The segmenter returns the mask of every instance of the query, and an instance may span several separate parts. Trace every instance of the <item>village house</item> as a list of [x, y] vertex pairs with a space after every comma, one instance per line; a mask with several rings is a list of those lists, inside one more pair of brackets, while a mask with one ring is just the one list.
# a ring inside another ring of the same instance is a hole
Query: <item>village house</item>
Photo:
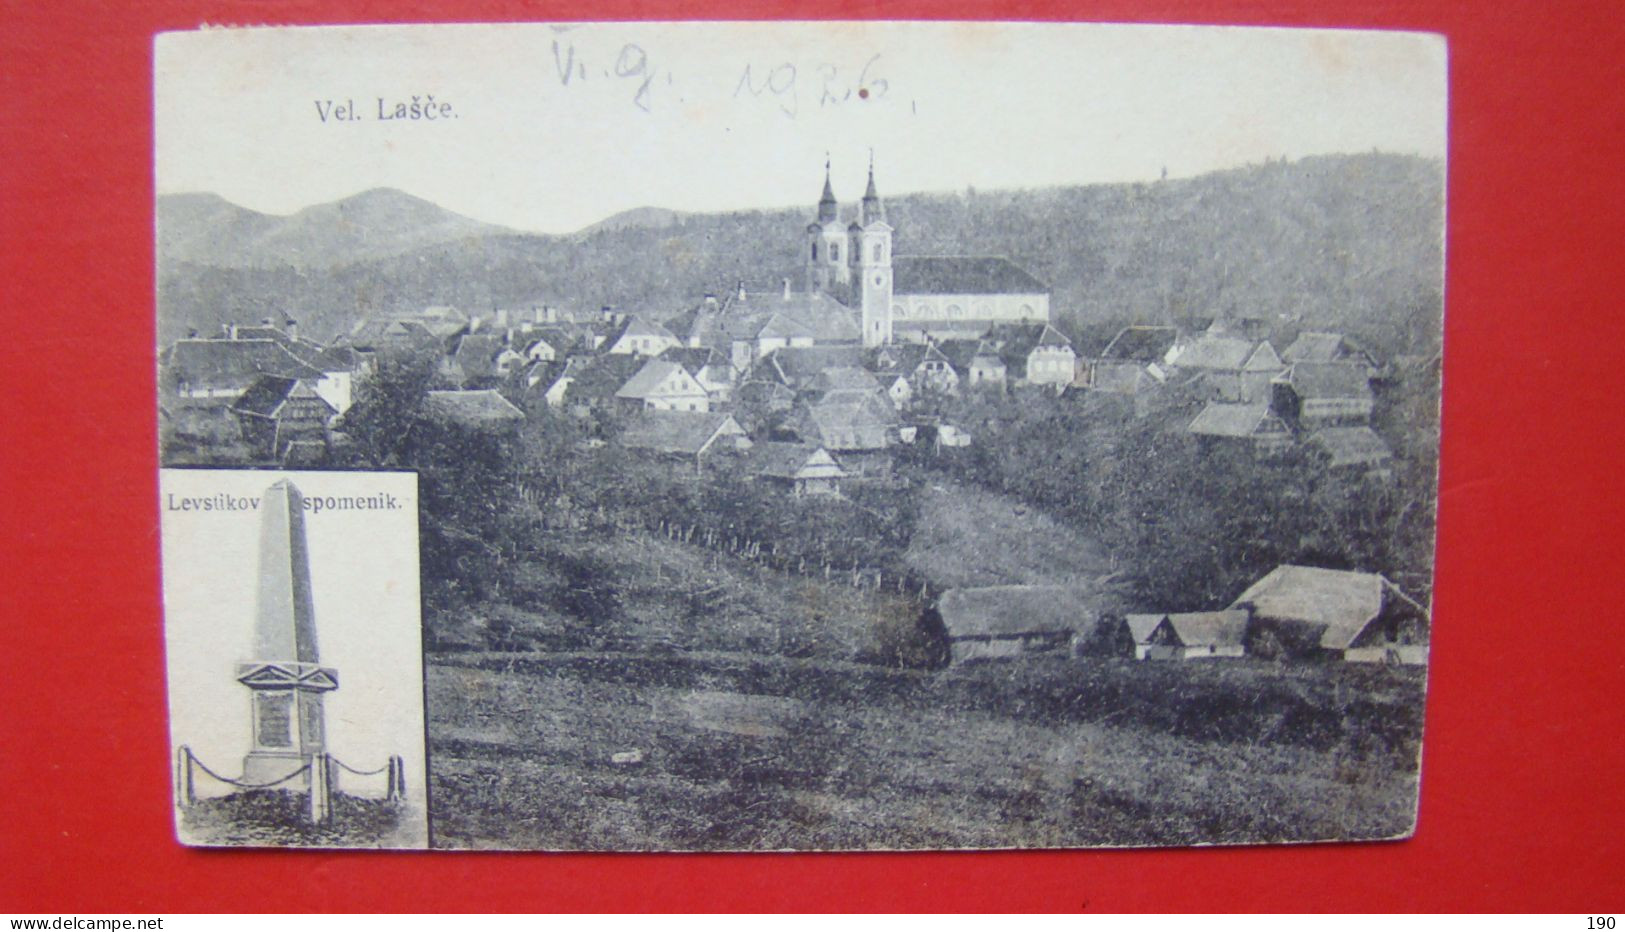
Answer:
[[729, 360], [722, 353], [710, 348], [674, 347], [665, 351], [659, 358], [679, 364], [705, 389], [713, 404], [722, 404], [730, 401], [735, 381], [735, 372]]
[[227, 325], [224, 329], [228, 339], [239, 340], [270, 339], [311, 368], [323, 374], [309, 386], [342, 415], [353, 403], [354, 381], [366, 374], [368, 368], [357, 353], [347, 347], [327, 347], [301, 336], [295, 320], [286, 318], [281, 328], [274, 326], [270, 319], [263, 319], [258, 327]]
[[821, 400], [833, 392], [847, 392], [876, 393], [880, 392], [880, 381], [869, 371], [858, 366], [832, 366], [821, 371], [807, 383], [803, 396], [813, 401]]
[[752, 444], [746, 432], [732, 416], [725, 413], [651, 410], [643, 412], [629, 420], [619, 435], [619, 443], [627, 448], [680, 457], [693, 462], [697, 470], [707, 454], [740, 452], [751, 449]]
[[1285, 364], [1308, 363], [1344, 363], [1357, 365], [1365, 368], [1369, 378], [1379, 374], [1381, 367], [1372, 355], [1340, 333], [1304, 331], [1281, 354], [1281, 359]]
[[842, 390], [826, 393], [820, 401], [800, 404], [781, 429], [792, 433], [801, 441], [817, 443], [836, 453], [850, 453], [882, 451], [895, 442], [899, 419], [896, 410], [876, 391]]
[[1249, 587], [1229, 608], [1252, 613], [1251, 640], [1268, 637], [1278, 649], [1295, 656], [1340, 659], [1352, 662], [1424, 663], [1426, 658], [1427, 610], [1379, 574], [1283, 564]]
[[388, 356], [428, 351], [447, 353], [454, 351], [457, 338], [470, 331], [470, 317], [450, 306], [432, 306], [414, 311], [376, 312], [363, 317], [340, 342], [344, 345], [369, 356]]
[[487, 333], [470, 333], [459, 337], [453, 351], [442, 359], [438, 371], [445, 383], [462, 388], [491, 388], [501, 383], [524, 362], [523, 356], [510, 349], [501, 334]]
[[[564, 405], [574, 414], [583, 416], [591, 412], [614, 408], [639, 407], [619, 398], [617, 393], [652, 360], [639, 355], [619, 354], [607, 354], [598, 356], [572, 359], [562, 378], [568, 380], [563, 392]], [[704, 390], [695, 383], [695, 391], [702, 396]]]
[[1387, 444], [1374, 430], [1366, 426], [1349, 427], [1328, 427], [1309, 433], [1307, 443], [1325, 454], [1327, 468], [1334, 469], [1360, 470], [1372, 475], [1386, 475], [1394, 455]]
[[1051, 386], [1058, 391], [1073, 383], [1077, 374], [1077, 358], [1070, 339], [1053, 325], [1047, 323], [1033, 326], [1008, 325], [995, 328], [988, 333], [986, 340], [996, 348], [1005, 365], [1008, 380], [1017, 385]]
[[1153, 389], [1167, 380], [1170, 359], [1176, 354], [1179, 335], [1177, 328], [1158, 326], [1130, 326], [1119, 331], [1096, 359], [1090, 361], [1086, 379], [1090, 390], [1122, 394], [1135, 394]]
[[911, 348], [906, 348], [902, 354], [901, 366], [911, 373], [910, 380], [914, 395], [929, 394], [956, 394], [960, 380], [951, 360], [934, 344], [926, 344]]
[[434, 422], [486, 431], [503, 432], [515, 430], [525, 419], [524, 413], [494, 389], [458, 390], [432, 390], [425, 393], [424, 412]]
[[894, 370], [875, 372], [876, 379], [881, 390], [890, 401], [895, 409], [902, 410], [908, 407], [913, 398], [914, 391], [909, 379], [904, 375]]
[[746, 465], [748, 473], [757, 479], [782, 488], [797, 496], [839, 495], [841, 480], [847, 478], [847, 474], [837, 459], [827, 450], [818, 444], [808, 443], [771, 442], [755, 443], [747, 452]]
[[792, 292], [786, 280], [780, 290], [751, 291], [742, 282], [726, 302], [719, 303], [711, 297], [695, 311], [687, 334], [680, 334], [688, 346], [713, 348], [725, 354], [737, 371], [743, 371], [767, 354], [779, 349], [838, 345], [857, 346], [861, 335], [856, 318], [850, 309], [824, 292]]
[[704, 387], [678, 363], [660, 359], [648, 359], [641, 368], [616, 391], [614, 397], [624, 410], [651, 410], [705, 412], [710, 410], [710, 396]]
[[1283, 365], [1268, 341], [1258, 342], [1242, 337], [1216, 334], [1209, 332], [1177, 350], [1171, 361], [1172, 369], [1200, 376], [1219, 400], [1240, 403], [1268, 402], [1271, 379], [1281, 373]]
[[1272, 380], [1272, 405], [1276, 413], [1289, 423], [1307, 429], [1329, 426], [1360, 425], [1368, 422], [1375, 406], [1368, 374], [1363, 366], [1347, 363], [1296, 363]]
[[521, 378], [520, 398], [527, 405], [539, 401], [549, 407], [561, 407], [575, 375], [592, 362], [589, 358], [573, 357], [562, 361], [546, 362], [535, 362], [527, 367]]
[[942, 593], [934, 608], [928, 611], [926, 622], [939, 621], [946, 640], [949, 661], [955, 664], [978, 658], [1002, 658], [1049, 651], [1069, 649], [1079, 620], [1079, 592], [1071, 587], [1040, 585], [1000, 585], [986, 587], [950, 589]]
[[1292, 446], [1293, 436], [1286, 422], [1272, 412], [1267, 404], [1242, 404], [1213, 401], [1208, 403], [1187, 428], [1188, 432], [1210, 443], [1231, 442], [1245, 442], [1259, 453], [1275, 453]]
[[799, 395], [804, 392], [818, 390], [814, 383], [827, 371], [861, 368], [861, 349], [854, 344], [799, 347], [781, 347], [767, 353], [750, 366], [746, 378], [752, 381], [764, 381], [783, 385]]
[[270, 339], [209, 339], [187, 338], [173, 343], [160, 357], [160, 391], [183, 405], [198, 404], [225, 409], [263, 376], [303, 380], [313, 385], [325, 376], [322, 371], [302, 361], [278, 342]]
[[1135, 660], [1182, 660], [1221, 657], [1244, 657], [1249, 618], [1247, 611], [1224, 610], [1204, 612], [1126, 615], [1124, 622], [1133, 645]]
[[674, 347], [682, 346], [683, 342], [662, 325], [637, 315], [629, 315], [622, 320], [610, 332], [606, 333], [598, 350], [607, 354], [634, 354], [648, 356], [658, 356]]
[[316, 441], [325, 444], [329, 427], [339, 412], [305, 380], [262, 375], [228, 409], [238, 418], [244, 440], [255, 455], [263, 459], [281, 460], [293, 441]]
[[1003, 390], [1008, 374], [1006, 365], [995, 346], [985, 339], [944, 341], [934, 345], [949, 361], [956, 375], [956, 384], [967, 387]]
[[581, 334], [572, 332], [562, 327], [548, 326], [527, 332], [516, 338], [513, 345], [530, 360], [537, 362], [551, 362], [562, 361], [581, 345]]

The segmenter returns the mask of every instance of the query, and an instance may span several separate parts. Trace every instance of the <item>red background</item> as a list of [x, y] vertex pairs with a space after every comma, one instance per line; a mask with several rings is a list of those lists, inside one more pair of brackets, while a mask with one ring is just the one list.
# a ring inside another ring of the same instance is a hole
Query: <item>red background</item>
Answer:
[[714, 909], [1383, 910], [1619, 910], [1625, 907], [1625, 651], [1621, 650], [1618, 465], [1625, 392], [1620, 305], [1625, 109], [1625, 17], [1616, 3], [1458, 3], [1416, 0], [1013, 0], [825, 0], [819, 17], [1071, 19], [1402, 28], [1443, 32], [1450, 40], [1451, 115], [1444, 442], [1435, 630], [1419, 833], [1407, 843], [1215, 850], [966, 854], [681, 856], [208, 852], [183, 849], [172, 840], [160, 622], [155, 473], [150, 40], [155, 30], [226, 24], [394, 21], [806, 17], [810, 8], [787, 0], [555, 0], [385, 4], [374, 0], [21, 4], [6, 0], [0, 25], [0, 264], [0, 407], [0, 607], [0, 909], [53, 911]]

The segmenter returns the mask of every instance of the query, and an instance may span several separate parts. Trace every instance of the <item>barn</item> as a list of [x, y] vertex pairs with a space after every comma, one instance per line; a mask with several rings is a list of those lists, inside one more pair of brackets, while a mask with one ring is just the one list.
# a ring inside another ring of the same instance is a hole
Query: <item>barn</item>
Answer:
[[1380, 574], [1283, 564], [1249, 587], [1232, 605], [1231, 609], [1252, 611], [1254, 639], [1267, 636], [1289, 654], [1360, 662], [1426, 663], [1427, 610]]
[[985, 587], [948, 589], [939, 599], [935, 610], [946, 635], [951, 663], [958, 663], [973, 659], [1002, 657], [1069, 649], [1081, 616], [1079, 606], [1081, 593], [1072, 587], [1041, 585], [1000, 585]]

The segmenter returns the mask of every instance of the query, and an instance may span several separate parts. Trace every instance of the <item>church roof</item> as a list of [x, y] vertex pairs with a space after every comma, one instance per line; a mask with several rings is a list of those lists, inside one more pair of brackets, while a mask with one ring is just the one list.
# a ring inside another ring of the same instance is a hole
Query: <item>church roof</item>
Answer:
[[832, 187], [829, 171], [829, 165], [826, 163], [826, 175], [823, 190], [818, 207], [818, 222], [825, 223], [835, 220], [837, 216], [838, 206]]
[[893, 259], [894, 291], [897, 295], [956, 294], [1048, 294], [1048, 286], [1008, 259], [1001, 257], [946, 256], [940, 257], [900, 256]]

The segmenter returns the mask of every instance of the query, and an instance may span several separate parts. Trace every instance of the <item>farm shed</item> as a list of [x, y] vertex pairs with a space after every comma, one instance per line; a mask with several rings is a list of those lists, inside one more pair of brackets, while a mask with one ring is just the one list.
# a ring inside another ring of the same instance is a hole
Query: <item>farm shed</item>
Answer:
[[1255, 583], [1239, 596], [1230, 608], [1252, 611], [1254, 638], [1269, 634], [1289, 653], [1358, 662], [1424, 663], [1425, 657], [1427, 610], [1379, 574], [1283, 564]]
[[1211, 443], [1232, 442], [1247, 442], [1256, 452], [1267, 453], [1278, 452], [1291, 446], [1293, 437], [1286, 423], [1272, 413], [1266, 404], [1238, 404], [1213, 401], [1208, 403], [1187, 428], [1188, 432]]
[[1363, 469], [1369, 472], [1380, 472], [1390, 465], [1393, 455], [1387, 443], [1368, 426], [1322, 428], [1308, 437], [1308, 442], [1327, 456], [1327, 466], [1332, 469]]
[[751, 443], [746, 433], [731, 415], [718, 412], [700, 412], [649, 410], [634, 416], [623, 428], [619, 441], [624, 447], [692, 458], [697, 462], [707, 453], [748, 450]]
[[525, 418], [524, 414], [494, 389], [477, 390], [431, 390], [425, 395], [424, 409], [429, 418], [438, 422], [485, 430], [514, 430]]
[[1362, 366], [1346, 363], [1297, 363], [1273, 380], [1272, 404], [1277, 414], [1308, 429], [1323, 426], [1367, 424], [1375, 406], [1367, 370]]
[[838, 495], [840, 490], [840, 481], [848, 477], [848, 473], [826, 448], [819, 445], [781, 442], [762, 442], [750, 448], [747, 458], [747, 467], [751, 474], [759, 479], [790, 490], [796, 495]]
[[1135, 660], [1182, 660], [1215, 657], [1239, 657], [1245, 654], [1244, 644], [1250, 615], [1244, 610], [1224, 610], [1192, 613], [1135, 614], [1126, 616], [1124, 622], [1133, 641]]
[[1003, 657], [1069, 648], [1081, 615], [1079, 590], [1070, 587], [1037, 585], [1003, 585], [986, 587], [949, 589], [941, 595], [935, 609], [947, 638], [950, 662], [957, 663], [976, 658]]

